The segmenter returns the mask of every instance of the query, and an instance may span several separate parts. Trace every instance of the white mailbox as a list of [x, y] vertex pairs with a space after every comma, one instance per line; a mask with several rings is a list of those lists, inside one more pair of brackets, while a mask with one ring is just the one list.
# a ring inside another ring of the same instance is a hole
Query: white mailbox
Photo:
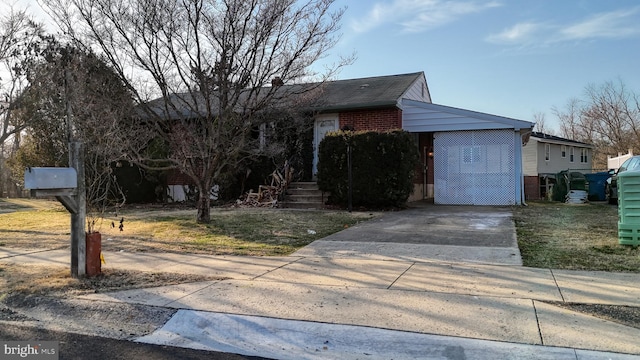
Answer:
[[33, 190], [67, 190], [77, 188], [77, 171], [73, 168], [49, 167], [33, 167], [25, 169], [25, 188]]

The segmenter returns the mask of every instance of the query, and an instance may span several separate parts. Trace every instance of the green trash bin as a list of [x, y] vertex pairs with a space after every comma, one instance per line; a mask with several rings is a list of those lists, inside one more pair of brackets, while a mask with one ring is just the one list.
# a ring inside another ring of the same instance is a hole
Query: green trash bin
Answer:
[[586, 179], [585, 175], [579, 172], [571, 172], [567, 175], [569, 175], [569, 190], [581, 190], [585, 191], [587, 190], [586, 183]]
[[619, 218], [618, 227], [618, 233], [619, 243], [623, 245], [631, 245], [635, 247], [640, 246], [640, 171], [626, 171], [620, 173], [617, 178], [618, 196], [618, 214]]

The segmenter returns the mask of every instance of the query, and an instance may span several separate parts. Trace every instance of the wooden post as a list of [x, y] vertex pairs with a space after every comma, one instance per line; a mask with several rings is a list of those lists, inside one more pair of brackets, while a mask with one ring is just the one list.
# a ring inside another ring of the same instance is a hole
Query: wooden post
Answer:
[[77, 213], [71, 213], [71, 273], [72, 277], [77, 278], [85, 277], [86, 273], [86, 243], [85, 239], [86, 205], [85, 175], [84, 162], [84, 155], [82, 143], [78, 142], [70, 142], [69, 147], [69, 154], [70, 166], [76, 169], [78, 179], [77, 183], [76, 194], [74, 198], [77, 205]]
[[347, 144], [347, 156], [348, 178], [348, 212], [351, 213], [352, 211], [352, 155], [351, 140], [349, 137]]

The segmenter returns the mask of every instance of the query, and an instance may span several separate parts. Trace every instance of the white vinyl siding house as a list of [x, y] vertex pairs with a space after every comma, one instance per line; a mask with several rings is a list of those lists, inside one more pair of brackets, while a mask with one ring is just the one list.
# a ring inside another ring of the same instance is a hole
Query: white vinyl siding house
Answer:
[[571, 140], [551, 135], [533, 132], [529, 141], [523, 148], [523, 165], [525, 181], [525, 191], [528, 199], [537, 199], [544, 197], [557, 173], [565, 170], [583, 172], [591, 172], [591, 157], [593, 149], [592, 145]]
[[[556, 136], [542, 135], [539, 133], [533, 133], [527, 145], [523, 149], [523, 153], [525, 176], [536, 176], [539, 174], [554, 174], [564, 170], [591, 170], [591, 152], [594, 146], [587, 144], [561, 138]], [[564, 147], [570, 156], [562, 157]]]

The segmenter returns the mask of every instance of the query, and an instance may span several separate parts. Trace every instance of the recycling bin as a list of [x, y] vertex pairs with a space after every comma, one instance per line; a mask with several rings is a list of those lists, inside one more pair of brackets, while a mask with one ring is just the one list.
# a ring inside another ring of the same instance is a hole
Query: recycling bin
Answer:
[[619, 173], [617, 181], [618, 193], [618, 233], [619, 243], [623, 245], [630, 245], [637, 247], [640, 243], [640, 171], [627, 171]]

